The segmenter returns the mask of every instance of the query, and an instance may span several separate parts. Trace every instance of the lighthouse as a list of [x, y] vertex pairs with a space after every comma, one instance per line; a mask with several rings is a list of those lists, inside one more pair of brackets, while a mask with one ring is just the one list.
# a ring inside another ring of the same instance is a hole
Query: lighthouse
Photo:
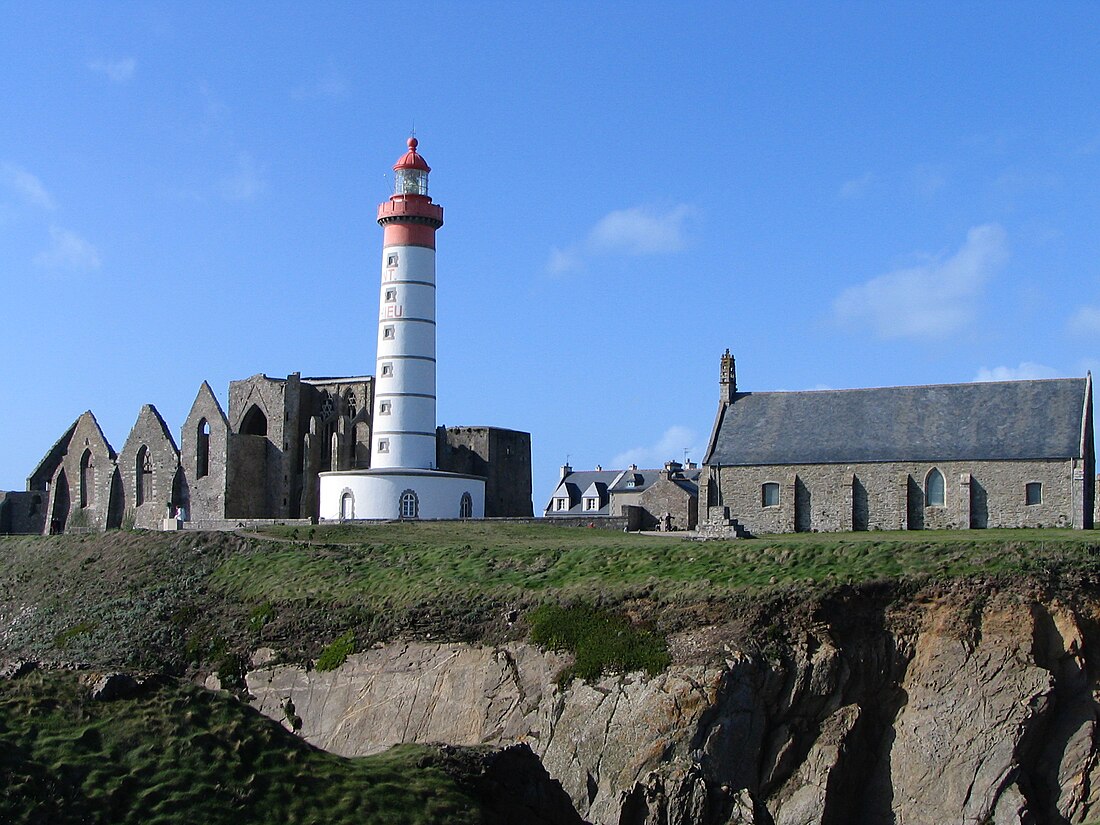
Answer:
[[394, 193], [378, 207], [377, 220], [383, 231], [370, 469], [320, 473], [319, 512], [322, 519], [432, 519], [484, 517], [485, 482], [482, 477], [438, 471], [436, 460], [436, 233], [443, 224], [443, 209], [427, 194], [430, 168], [418, 151], [418, 139], [409, 137], [406, 151], [394, 166]]
[[436, 455], [436, 233], [443, 223], [443, 209], [428, 196], [429, 167], [417, 150], [418, 140], [410, 136], [407, 151], [394, 166], [395, 178], [394, 194], [378, 207], [378, 223], [383, 229], [382, 275], [380, 288], [371, 467], [432, 469]]

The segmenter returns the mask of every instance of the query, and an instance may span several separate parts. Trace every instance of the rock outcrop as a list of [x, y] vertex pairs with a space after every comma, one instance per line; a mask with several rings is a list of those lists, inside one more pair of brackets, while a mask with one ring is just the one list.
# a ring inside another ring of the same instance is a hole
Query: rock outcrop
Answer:
[[396, 643], [354, 655], [339, 669], [325, 673], [272, 665], [249, 672], [246, 682], [258, 708], [317, 745], [344, 755], [372, 754], [400, 742], [445, 742], [456, 745], [528, 745], [568, 794], [581, 818], [602, 825], [661, 825], [893, 823], [897, 825], [1083, 823], [1100, 816], [1097, 669], [1089, 654], [1100, 639], [1096, 602], [1072, 605], [1014, 596], [926, 595], [905, 605], [886, 606], [866, 599], [822, 606], [800, 629], [781, 628], [775, 643], [754, 654], [731, 630], [705, 657], [682, 659], [654, 678], [630, 673], [559, 687], [554, 679], [568, 659], [521, 643], [488, 648], [459, 644]]

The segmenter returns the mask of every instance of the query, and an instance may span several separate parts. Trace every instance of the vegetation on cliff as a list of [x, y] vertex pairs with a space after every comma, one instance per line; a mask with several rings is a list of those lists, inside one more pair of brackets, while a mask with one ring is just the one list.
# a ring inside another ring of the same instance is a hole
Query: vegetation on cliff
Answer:
[[764, 616], [774, 604], [804, 601], [833, 592], [973, 579], [1039, 582], [1054, 587], [1100, 576], [1100, 544], [1092, 531], [1057, 530], [825, 534], [798, 534], [732, 541], [691, 542], [673, 534], [659, 537], [547, 525], [448, 522], [277, 528], [256, 534], [112, 532], [98, 535], [0, 538], [0, 656], [187, 672], [191, 668], [216, 669], [224, 676], [240, 675], [250, 650], [268, 645], [286, 660], [312, 661], [335, 639], [353, 639], [357, 649], [396, 637], [491, 641], [528, 636], [527, 616], [540, 605], [588, 606], [630, 617], [664, 636], [710, 615], [754, 611]]
[[131, 698], [95, 702], [73, 672], [35, 672], [0, 682], [0, 821], [14, 825], [88, 823], [200, 823], [235, 825], [305, 822], [351, 823], [482, 823], [482, 803], [473, 789], [455, 777], [436, 748], [402, 746], [373, 757], [345, 759], [314, 748], [248, 707], [223, 695], [163, 678]]

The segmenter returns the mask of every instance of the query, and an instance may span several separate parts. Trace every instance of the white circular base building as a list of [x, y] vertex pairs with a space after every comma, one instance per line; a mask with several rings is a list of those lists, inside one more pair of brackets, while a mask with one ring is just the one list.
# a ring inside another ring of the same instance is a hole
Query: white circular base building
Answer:
[[323, 520], [382, 519], [386, 520], [484, 518], [485, 482], [481, 477], [431, 470], [385, 469], [321, 473], [319, 511]]

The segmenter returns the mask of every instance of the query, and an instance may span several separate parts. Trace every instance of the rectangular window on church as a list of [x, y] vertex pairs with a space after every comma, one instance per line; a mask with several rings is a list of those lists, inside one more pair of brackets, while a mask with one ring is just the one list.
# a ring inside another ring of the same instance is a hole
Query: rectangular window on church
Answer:
[[770, 482], [762, 485], [761, 494], [762, 506], [767, 507], [779, 506], [780, 500], [780, 487], [778, 483]]
[[1026, 505], [1037, 505], [1042, 503], [1042, 484], [1038, 482], [1026, 483], [1025, 494]]

